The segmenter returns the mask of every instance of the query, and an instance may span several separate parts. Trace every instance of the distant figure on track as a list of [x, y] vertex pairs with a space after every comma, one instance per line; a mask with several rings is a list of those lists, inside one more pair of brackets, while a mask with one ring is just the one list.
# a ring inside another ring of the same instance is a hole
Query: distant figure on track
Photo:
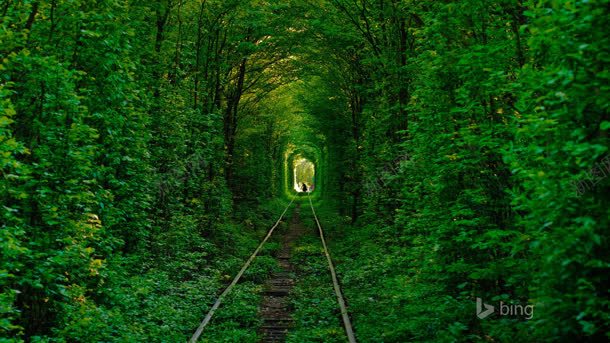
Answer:
[[303, 192], [307, 192], [307, 185], [304, 183], [302, 183], [302, 190]]

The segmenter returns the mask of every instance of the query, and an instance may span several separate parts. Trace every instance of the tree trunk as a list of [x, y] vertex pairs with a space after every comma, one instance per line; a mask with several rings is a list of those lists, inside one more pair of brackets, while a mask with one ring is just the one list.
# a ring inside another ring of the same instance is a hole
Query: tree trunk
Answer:
[[235, 143], [235, 138], [238, 122], [238, 117], [237, 119], [239, 104], [243, 92], [243, 88], [246, 72], [247, 58], [243, 58], [239, 66], [239, 68], [236, 85], [227, 104], [225, 116], [224, 127], [226, 151], [226, 160], [225, 177], [229, 185], [231, 185], [233, 174], [233, 158]]

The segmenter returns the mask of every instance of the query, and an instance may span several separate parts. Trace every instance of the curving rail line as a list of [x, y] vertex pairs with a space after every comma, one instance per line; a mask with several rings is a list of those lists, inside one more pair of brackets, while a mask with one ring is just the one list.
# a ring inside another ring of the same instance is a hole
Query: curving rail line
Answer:
[[[199, 326], [188, 342], [193, 343], [197, 342], [203, 331], [220, 305], [222, 301], [237, 283], [247, 269], [260, 251], [282, 219], [287, 211], [294, 201], [294, 197], [284, 210], [278, 219], [253, 253], [245, 263], [232, 281], [220, 295]], [[310, 196], [308, 197], [310, 205], [318, 230], [331, 275], [334, 289], [340, 309], [344, 327], [349, 343], [356, 343], [356, 340], [343, 296], [341, 290], [330, 254], [327, 247], [323, 231], [316, 214]]]

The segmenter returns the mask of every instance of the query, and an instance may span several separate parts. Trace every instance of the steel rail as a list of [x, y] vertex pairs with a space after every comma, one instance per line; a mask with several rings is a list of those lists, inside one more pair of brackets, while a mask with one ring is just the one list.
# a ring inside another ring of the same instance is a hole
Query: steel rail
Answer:
[[294, 200], [294, 197], [283, 211], [279, 218], [250, 257], [249, 258], [242, 267], [231, 283], [227, 287], [220, 295], [199, 326], [191, 338], [190, 337], [189, 343], [195, 343], [199, 338], [207, 324], [209, 323], [213, 315], [220, 305], [223, 299], [232, 289], [237, 283], [251, 263], [257, 255], [263, 246], [266, 242], [271, 236], [273, 232], [278, 225], [288, 209], [292, 204]]
[[316, 214], [310, 196], [308, 196], [311, 209], [314, 216], [315, 221], [318, 227], [320, 238], [322, 242], [324, 253], [327, 259], [333, 283], [334, 290], [336, 295], [338, 304], [340, 308], [342, 318], [346, 334], [348, 339], [350, 343], [355, 343], [357, 342], [354, 334], [352, 325], [349, 316], [345, 302], [341, 291], [335, 270], [331, 257], [326, 244], [323, 231]]

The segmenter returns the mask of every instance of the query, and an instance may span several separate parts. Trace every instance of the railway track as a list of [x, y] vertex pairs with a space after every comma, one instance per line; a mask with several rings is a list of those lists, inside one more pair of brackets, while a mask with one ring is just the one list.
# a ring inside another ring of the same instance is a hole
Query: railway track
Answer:
[[[276, 257], [281, 270], [273, 274], [266, 282], [260, 314], [263, 324], [260, 331], [263, 343], [274, 343], [285, 342], [287, 334], [294, 323], [291, 315], [292, 311], [289, 301], [289, 295], [296, 281], [290, 261], [291, 253], [291, 243], [297, 239], [305, 230], [300, 220], [300, 204], [297, 204], [288, 231], [281, 239], [281, 247]], [[244, 264], [233, 280], [220, 295], [207, 314], [189, 341], [189, 343], [196, 343], [224, 299], [237, 283], [273, 233], [294, 201], [294, 198], [285, 208], [278, 219], [253, 253]], [[317, 226], [319, 235], [328, 264], [336, 297], [347, 339], [351, 343], [357, 343], [348, 313], [347, 308], [327, 245], [322, 227], [316, 214], [310, 196], [308, 196], [309, 204]]]
[[295, 284], [295, 280], [294, 269], [290, 261], [291, 257], [292, 243], [296, 241], [305, 231], [300, 219], [300, 207], [297, 203], [288, 231], [281, 239], [281, 247], [276, 257], [278, 261], [281, 271], [273, 274], [266, 284], [260, 313], [263, 323], [261, 330], [262, 342], [266, 343], [285, 342], [288, 330], [293, 327], [294, 322], [291, 315], [293, 311], [290, 305], [290, 301], [289, 296]]

